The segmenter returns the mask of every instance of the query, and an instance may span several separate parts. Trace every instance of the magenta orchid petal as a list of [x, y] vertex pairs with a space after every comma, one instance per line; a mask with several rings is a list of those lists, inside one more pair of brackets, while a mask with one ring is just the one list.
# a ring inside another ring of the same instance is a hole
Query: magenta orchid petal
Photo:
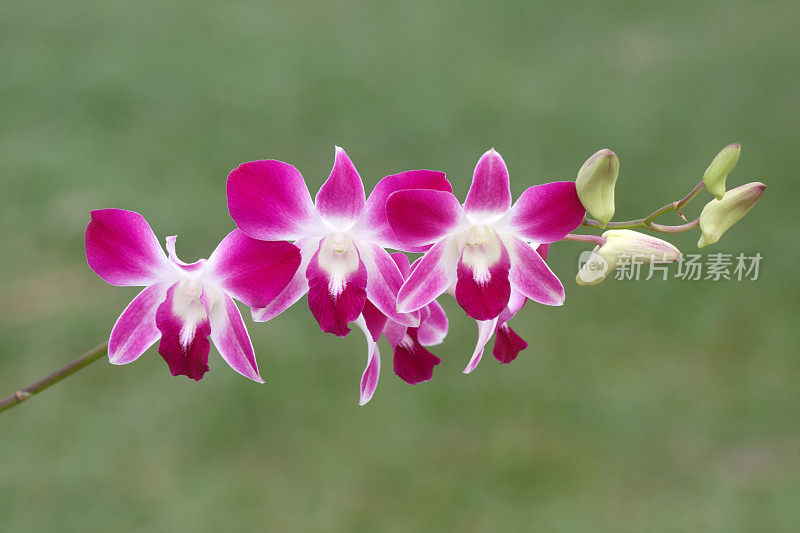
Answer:
[[108, 349], [109, 360], [113, 364], [126, 364], [135, 360], [159, 339], [161, 334], [156, 325], [156, 311], [158, 307], [165, 299], [169, 283], [158, 283], [144, 288], [129, 304], [117, 320], [111, 332]]
[[197, 274], [206, 266], [206, 259], [201, 259], [193, 263], [186, 263], [179, 258], [176, 252], [176, 244], [177, 236], [166, 236], [166, 247], [168, 252], [169, 258], [178, 269], [188, 274]]
[[397, 304], [399, 312], [412, 312], [429, 304], [448, 289], [457, 280], [457, 267], [461, 251], [456, 237], [450, 236], [435, 244], [421, 259], [399, 291]]
[[511, 267], [511, 263], [508, 252], [496, 235], [491, 235], [479, 244], [468, 244], [459, 261], [457, 271], [457, 281], [455, 291], [456, 300], [469, 316], [477, 320], [489, 320], [498, 316], [507, 305], [511, 294], [511, 285], [509, 279], [509, 271]]
[[508, 170], [501, 156], [493, 149], [489, 149], [479, 160], [474, 171], [473, 180], [465, 201], [464, 208], [468, 216], [475, 219], [490, 219], [503, 214], [510, 208], [512, 203]]
[[347, 324], [356, 320], [361, 313], [367, 298], [367, 270], [356, 249], [350, 242], [348, 250], [336, 249], [336, 244], [324, 239], [320, 244], [306, 271], [309, 286], [308, 297], [309, 308], [323, 331], [343, 337], [351, 331]]
[[367, 298], [385, 315], [395, 321], [410, 327], [417, 327], [419, 323], [418, 313], [399, 313], [397, 309], [397, 295], [404, 281], [403, 276], [395, 261], [384, 249], [375, 244], [362, 242], [358, 244], [360, 256], [367, 270]]
[[261, 383], [265, 383], [259, 373], [251, 340], [241, 316], [240, 312], [232, 298], [226, 294], [221, 294], [219, 299], [212, 308], [210, 315], [210, 335], [212, 341], [222, 357], [235, 371], [252, 380]]
[[385, 328], [388, 320], [388, 317], [382, 313], [368, 300], [367, 300], [362, 311], [362, 316], [369, 332], [373, 340], [377, 342]]
[[521, 310], [527, 301], [527, 297], [518, 290], [512, 290], [507, 307], [500, 315], [500, 321], [504, 322], [511, 319], [520, 310]]
[[301, 262], [293, 277], [286, 286], [266, 307], [260, 308], [253, 308], [252, 313], [253, 320], [257, 322], [264, 322], [272, 319], [282, 313], [306, 294], [309, 286], [306, 271], [311, 260], [319, 247], [320, 239], [316, 238], [297, 240], [294, 244], [300, 249]]
[[405, 336], [408, 329], [407, 327], [391, 320], [388, 320], [384, 327], [383, 333], [390, 345], [395, 346], [400, 343]]
[[417, 332], [416, 328], [408, 328], [406, 335], [398, 344], [393, 346], [394, 350], [393, 364], [395, 374], [403, 380], [412, 385], [418, 383], [428, 381], [432, 378], [433, 368], [441, 362], [441, 359], [434, 355], [421, 345], [417, 337]]
[[546, 260], [549, 252], [549, 248], [550, 244], [541, 244], [536, 248], [537, 253], [541, 256], [543, 260]]
[[404, 253], [400, 252], [394, 252], [389, 254], [392, 259], [395, 263], [400, 271], [401, 275], [404, 280], [409, 276], [411, 269], [410, 262], [408, 258]]
[[585, 210], [577, 195], [575, 183], [570, 181], [562, 181], [538, 185], [528, 188], [519, 198], [514, 205], [499, 223], [499, 227], [524, 239], [540, 243], [550, 243], [558, 241], [581, 224], [585, 215]]
[[481, 359], [486, 345], [491, 338], [495, 331], [498, 320], [497, 318], [492, 318], [494, 319], [483, 321], [477, 321], [478, 331], [478, 338], [476, 346], [472, 356], [466, 367], [463, 371], [463, 373], [467, 374], [473, 371], [480, 361]]
[[380, 370], [380, 355], [376, 340], [374, 340], [367, 324], [363, 316], [359, 316], [354, 322], [364, 333], [367, 342], [368, 352], [367, 363], [360, 381], [360, 392], [359, 405], [363, 406], [371, 399], [377, 386]]
[[368, 362], [362, 375], [360, 383], [360, 392], [359, 405], [362, 406], [370, 401], [377, 386], [380, 372], [380, 353], [376, 342], [371, 346], [371, 350], [369, 353]]
[[91, 219], [85, 232], [85, 248], [87, 261], [91, 269], [109, 284], [120, 286], [144, 286], [161, 281], [174, 280], [178, 278], [177, 272], [160, 246], [154, 233], [142, 215], [136, 212], [117, 209], [105, 209], [91, 211]]
[[230, 215], [241, 230], [250, 237], [266, 241], [295, 240], [305, 237], [320, 223], [308, 190], [301, 174], [294, 166], [275, 160], [262, 160], [242, 164], [230, 173], [227, 180], [227, 198]]
[[417, 247], [431, 244], [456, 231], [463, 221], [463, 209], [453, 194], [445, 191], [417, 189], [409, 189], [396, 192], [388, 197], [386, 205], [387, 218], [397, 240], [406, 246]]
[[422, 257], [419, 257], [411, 263], [408, 275], [403, 275], [406, 279], [415, 271], [421, 261]]
[[448, 331], [448, 321], [446, 316], [444, 310], [438, 302], [434, 301], [427, 306], [428, 314], [426, 318], [422, 320], [420, 326], [417, 331], [417, 337], [420, 343], [424, 346], [432, 346], [440, 344], [446, 336]]
[[391, 194], [397, 191], [407, 189], [430, 189], [448, 192], [452, 192], [452, 187], [443, 172], [424, 170], [414, 170], [384, 177], [377, 184], [367, 200], [365, 206], [353, 230], [368, 239], [385, 248], [390, 248], [413, 252], [425, 251], [427, 246], [416, 247], [403, 244], [396, 237], [389, 224], [386, 211], [386, 201]]
[[183, 282], [178, 282], [169, 287], [166, 298], [158, 307], [156, 313], [156, 326], [162, 334], [158, 350], [168, 365], [173, 376], [184, 375], [198, 382], [208, 370], [208, 358], [210, 347], [209, 336], [211, 332], [206, 302], [200, 297], [192, 297], [184, 291]]
[[301, 253], [297, 246], [284, 241], [260, 241], [249, 237], [237, 228], [227, 235], [209, 257], [204, 275], [215, 285], [221, 288], [233, 297], [254, 308], [264, 308], [284, 291], [296, 273], [301, 262]]
[[349, 225], [356, 220], [365, 205], [365, 194], [362, 181], [352, 162], [343, 149], [337, 146], [335, 150], [335, 160], [329, 177], [319, 190], [315, 200], [316, 209], [324, 218], [337, 224]]
[[513, 236], [507, 236], [504, 240], [511, 256], [511, 268], [509, 277], [512, 287], [528, 298], [536, 302], [547, 305], [558, 306], [564, 303], [565, 295], [563, 285], [532, 246]]
[[506, 322], [497, 326], [495, 334], [495, 340], [493, 348], [493, 356], [501, 363], [506, 364], [515, 360], [520, 351], [528, 347], [528, 343], [509, 327]]

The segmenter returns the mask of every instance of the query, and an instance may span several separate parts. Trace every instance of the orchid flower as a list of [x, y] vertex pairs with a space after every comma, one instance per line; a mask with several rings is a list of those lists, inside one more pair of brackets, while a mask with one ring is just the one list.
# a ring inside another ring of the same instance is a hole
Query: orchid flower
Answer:
[[[380, 369], [380, 357], [377, 342], [382, 333], [393, 347], [393, 364], [395, 374], [408, 383], [413, 384], [428, 381], [432, 378], [433, 368], [442, 361], [424, 347], [441, 344], [447, 334], [448, 322], [444, 311], [438, 302], [434, 301], [420, 310], [420, 323], [418, 327], [410, 327], [388, 318], [367, 301], [361, 316], [355, 322], [363, 331], [367, 340], [368, 350], [367, 364], [361, 379], [359, 404], [363, 405], [370, 400], [376, 388]], [[409, 260], [403, 253], [395, 252], [390, 255], [400, 270], [404, 279], [416, 268], [418, 262], [409, 266]]]
[[387, 200], [386, 211], [390, 226], [399, 241], [409, 247], [432, 245], [398, 293], [398, 311], [404, 313], [413, 312], [430, 303], [454, 283], [456, 300], [469, 316], [480, 321], [496, 319], [507, 306], [514, 290], [524, 297], [545, 305], [561, 305], [564, 301], [564, 290], [560, 281], [535, 250], [540, 245], [558, 241], [582, 223], [585, 211], [578, 198], [574, 181], [548, 183], [528, 188], [512, 206], [508, 169], [500, 155], [492, 148], [480, 158], [475, 169], [472, 184], [463, 207], [451, 192], [438, 190], [402, 190], [392, 193]]
[[126, 364], [135, 360], [155, 342], [159, 341], [158, 351], [167, 363], [173, 376], [184, 375], [198, 382], [208, 370], [209, 337], [225, 361], [235, 370], [247, 378], [262, 383], [250, 338], [233, 297], [249, 306], [262, 307], [268, 304], [283, 290], [294, 274], [300, 262], [299, 249], [287, 242], [264, 242], [251, 239], [237, 229], [228, 234], [209, 257], [190, 264], [180, 261], [175, 252], [176, 236], [167, 237], [166, 244], [169, 256], [165, 254], [151, 228], [140, 213], [117, 209], [93, 210], [85, 235], [86, 259], [92, 270], [108, 283], [119, 286], [145, 286], [121, 314], [111, 332], [108, 347], [110, 363]]
[[[478, 328], [478, 340], [472, 356], [463, 373], [470, 373], [481, 360], [486, 345], [493, 335], [495, 339], [493, 349], [493, 355], [502, 364], [510, 363], [515, 360], [519, 352], [527, 348], [528, 343], [522, 338], [508, 325], [508, 321], [524, 306], [528, 299], [518, 291], [513, 290], [506, 308], [502, 310], [499, 316], [493, 319], [484, 321], [476, 320]], [[546, 261], [549, 248], [549, 244], [541, 244], [535, 251]], [[455, 292], [452, 288], [447, 292]]]
[[[239, 228], [250, 237], [266, 241], [293, 240], [300, 250], [302, 262], [293, 279], [273, 302], [253, 311], [255, 321], [265, 321], [277, 316], [307, 293], [309, 308], [323, 331], [343, 337], [350, 332], [348, 324], [357, 320], [368, 301], [384, 315], [408, 327], [419, 327], [419, 312], [399, 313], [396, 306], [397, 294], [403, 282], [403, 275], [385, 249], [401, 247], [387, 223], [385, 210], [386, 198], [393, 192], [407, 188], [431, 189], [450, 194], [452, 189], [443, 173], [423, 170], [405, 172], [383, 178], [367, 200], [360, 176], [344, 150], [336, 146], [333, 168], [327, 180], [320, 189], [313, 203], [303, 177], [294, 166], [277, 160], [264, 160], [244, 163], [230, 173], [227, 183], [227, 192], [229, 212]], [[409, 248], [424, 252], [426, 246]]]

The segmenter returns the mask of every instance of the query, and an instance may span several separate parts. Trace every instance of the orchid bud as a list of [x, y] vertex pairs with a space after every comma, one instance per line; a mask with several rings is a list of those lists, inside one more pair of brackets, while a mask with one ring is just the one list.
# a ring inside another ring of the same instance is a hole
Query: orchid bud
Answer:
[[612, 219], [615, 211], [615, 184], [617, 180], [619, 169], [619, 162], [617, 156], [611, 151], [607, 149], [602, 149], [590, 157], [583, 165], [579, 171], [576, 180], [577, 194], [583, 206], [603, 227]]
[[764, 193], [766, 186], [760, 182], [752, 182], [733, 189], [727, 192], [721, 200], [715, 199], [706, 204], [701, 213], [699, 223], [702, 235], [698, 242], [698, 249], [717, 242], [725, 232], [748, 213]]
[[620, 263], [620, 257], [626, 257], [630, 264], [653, 264], [670, 263], [681, 258], [681, 253], [676, 247], [665, 241], [646, 234], [630, 230], [607, 230], [603, 235], [605, 243], [590, 252], [577, 275], [576, 282], [583, 286], [600, 284]]
[[713, 160], [705, 172], [703, 177], [703, 181], [707, 189], [720, 201], [723, 197], [726, 190], [725, 183], [728, 175], [736, 165], [740, 156], [741, 148], [741, 143], [737, 142], [729, 145], [722, 149]]

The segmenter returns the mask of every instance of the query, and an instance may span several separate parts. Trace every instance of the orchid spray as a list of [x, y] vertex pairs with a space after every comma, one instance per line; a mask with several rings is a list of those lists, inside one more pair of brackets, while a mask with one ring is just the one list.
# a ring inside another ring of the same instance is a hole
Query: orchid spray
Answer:
[[[313, 201], [302, 176], [293, 165], [272, 159], [243, 163], [231, 172], [227, 180], [227, 207], [236, 226], [207, 258], [189, 264], [177, 258], [174, 236], [165, 238], [166, 254], [142, 214], [118, 209], [93, 210], [86, 230], [85, 245], [88, 266], [111, 285], [144, 287], [111, 326], [109, 340], [34, 383], [0, 400], [0, 412], [18, 404], [104, 356], [117, 366], [134, 361], [155, 344], [171, 374], [200, 382], [208, 372], [211, 343], [230, 368], [253, 381], [263, 383], [253, 347], [236, 300], [248, 307], [255, 322], [272, 320], [307, 294], [307, 305], [323, 332], [347, 337], [353, 324], [363, 331], [367, 341], [367, 363], [361, 378], [358, 404], [371, 400], [380, 374], [379, 338], [385, 337], [392, 349], [394, 374], [411, 385], [429, 381], [441, 359], [427, 348], [444, 342], [449, 322], [437, 299], [449, 294], [478, 327], [477, 344], [463, 372], [475, 370], [489, 341], [494, 338], [493, 356], [501, 363], [510, 363], [529, 345], [507, 324], [529, 302], [556, 307], [565, 303], [565, 287], [546, 262], [549, 248], [562, 240], [592, 244], [591, 257], [577, 272], [577, 285], [598, 285], [624, 259], [644, 263], [669, 263], [682, 258], [677, 247], [649, 233], [673, 234], [700, 229], [698, 247], [713, 245], [756, 204], [766, 189], [762, 182], [752, 182], [727, 190], [726, 181], [742, 153], [739, 142], [723, 147], [688, 194], [636, 220], [614, 221], [616, 187], [620, 168], [617, 156], [607, 148], [594, 153], [571, 179], [530, 186], [513, 202], [509, 169], [499, 152], [492, 148], [479, 158], [463, 204], [457, 199], [444, 173], [422, 169], [384, 176], [367, 198], [360, 175], [344, 150], [336, 146], [331, 173]], [[713, 195], [697, 218], [688, 221], [682, 211], [706, 189]], [[656, 220], [674, 211], [685, 223], [667, 226]], [[603, 231], [601, 235], [574, 233], [580, 227]], [[411, 263], [406, 253], [422, 254]]]

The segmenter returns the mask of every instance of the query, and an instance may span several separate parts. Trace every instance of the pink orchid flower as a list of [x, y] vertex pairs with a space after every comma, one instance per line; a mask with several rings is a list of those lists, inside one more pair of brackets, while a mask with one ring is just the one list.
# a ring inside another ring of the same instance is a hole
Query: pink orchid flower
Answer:
[[[528, 343], [513, 330], [509, 327], [508, 322], [524, 306], [528, 299], [518, 291], [513, 290], [506, 308], [502, 310], [499, 316], [493, 319], [484, 321], [477, 320], [478, 332], [478, 340], [472, 356], [467, 366], [463, 372], [467, 374], [474, 370], [481, 359], [486, 345], [493, 335], [495, 339], [493, 349], [493, 355], [502, 364], [510, 363], [516, 359], [520, 351], [527, 349]], [[549, 244], [541, 244], [535, 251], [546, 261]]]
[[[396, 305], [397, 294], [403, 282], [403, 275], [385, 249], [400, 247], [386, 220], [385, 201], [390, 194], [403, 188], [422, 188], [451, 193], [452, 189], [443, 173], [423, 170], [405, 172], [383, 178], [367, 200], [361, 178], [343, 148], [336, 147], [334, 164], [327, 181], [322, 185], [313, 203], [301, 173], [290, 164], [275, 160], [264, 160], [244, 163], [230, 173], [227, 183], [227, 192], [229, 212], [239, 228], [250, 237], [266, 241], [281, 240], [294, 241], [301, 251], [302, 261], [297, 273], [283, 292], [268, 306], [253, 311], [254, 320], [265, 321], [277, 316], [307, 293], [309, 308], [323, 331], [344, 337], [350, 332], [349, 324], [359, 318], [367, 302], [371, 302], [380, 312], [395, 321], [410, 327], [419, 326], [419, 312], [398, 313]], [[425, 246], [411, 249], [423, 251]]]
[[[370, 400], [377, 386], [380, 368], [380, 355], [377, 342], [382, 333], [393, 348], [393, 364], [395, 374], [409, 384], [415, 384], [432, 379], [433, 368], [442, 361], [424, 347], [441, 344], [447, 334], [448, 322], [444, 311], [438, 302], [434, 301], [420, 310], [420, 323], [418, 327], [409, 327], [388, 318], [367, 301], [361, 316], [355, 322], [363, 331], [367, 340], [368, 348], [367, 364], [361, 379], [359, 405], [363, 405]], [[416, 265], [409, 265], [409, 260], [403, 253], [395, 252], [390, 255], [397, 265], [405, 280]]]
[[168, 365], [173, 376], [184, 375], [198, 382], [208, 370], [209, 337], [225, 361], [235, 370], [247, 378], [262, 383], [250, 338], [233, 297], [254, 308], [267, 306], [288, 284], [300, 263], [299, 249], [287, 242], [264, 242], [251, 239], [237, 229], [227, 235], [208, 259], [189, 264], [180, 260], [175, 253], [176, 236], [166, 237], [167, 257], [148, 223], [139, 213], [117, 209], [93, 210], [85, 235], [86, 258], [91, 269], [109, 284], [120, 286], [145, 286], [122, 313], [112, 330], [107, 351], [112, 364], [126, 364], [135, 360], [154, 343], [160, 340], [158, 350]]
[[500, 155], [492, 148], [480, 158], [475, 169], [472, 184], [463, 207], [451, 192], [432, 190], [401, 190], [389, 195], [386, 210], [390, 226], [398, 240], [410, 247], [433, 245], [424, 255], [419, 266], [404, 283], [398, 294], [398, 312], [407, 313], [422, 308], [448, 289], [455, 282], [455, 298], [469, 316], [481, 321], [495, 319], [508, 305], [513, 290], [527, 298], [546, 305], [561, 305], [564, 301], [564, 290], [560, 281], [536, 251], [538, 245], [558, 241], [581, 224], [585, 211], [578, 198], [574, 181], [548, 183], [528, 188], [512, 206], [508, 169]]

